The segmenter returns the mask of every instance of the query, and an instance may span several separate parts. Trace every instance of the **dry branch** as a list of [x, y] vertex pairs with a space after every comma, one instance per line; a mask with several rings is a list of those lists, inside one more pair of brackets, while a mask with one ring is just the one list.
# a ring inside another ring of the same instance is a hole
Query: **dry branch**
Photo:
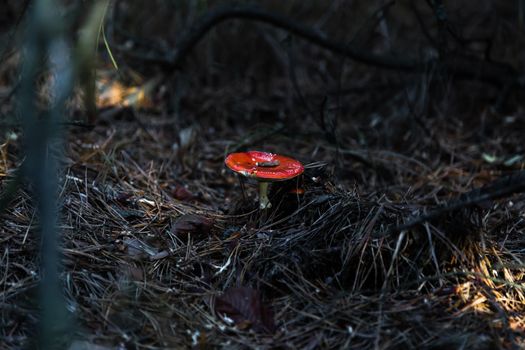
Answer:
[[189, 53], [212, 28], [226, 20], [239, 19], [266, 23], [294, 34], [312, 43], [335, 53], [364, 64], [385, 69], [415, 73], [425, 72], [429, 66], [440, 65], [452, 76], [458, 79], [476, 80], [502, 86], [524, 86], [523, 77], [511, 65], [482, 60], [478, 58], [469, 56], [454, 56], [422, 60], [413, 58], [376, 54], [354, 46], [337, 42], [317, 31], [305, 25], [294, 21], [282, 15], [250, 6], [224, 6], [208, 12], [196, 20], [195, 24], [181, 36], [180, 42], [173, 51], [161, 55], [148, 53], [126, 52], [130, 56], [146, 61], [164, 66], [169, 69], [180, 69]]
[[520, 171], [515, 174], [499, 179], [487, 185], [463, 194], [458, 198], [448, 203], [442, 207], [434, 210], [427, 214], [422, 215], [392, 229], [387, 231], [384, 235], [388, 235], [406, 230], [418, 225], [438, 218], [447, 213], [481, 203], [492, 200], [500, 199], [509, 196], [513, 194], [525, 192], [525, 171]]

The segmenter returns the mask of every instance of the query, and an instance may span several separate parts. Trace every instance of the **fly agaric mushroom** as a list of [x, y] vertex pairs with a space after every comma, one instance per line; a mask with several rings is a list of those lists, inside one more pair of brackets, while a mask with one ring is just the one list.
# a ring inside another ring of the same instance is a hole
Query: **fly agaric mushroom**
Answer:
[[303, 165], [298, 161], [291, 158], [267, 152], [249, 151], [250, 152], [233, 153], [228, 155], [225, 160], [225, 164], [232, 170], [244, 176], [255, 179], [259, 182], [259, 197], [260, 209], [266, 209], [272, 207], [267, 195], [268, 191], [268, 186], [270, 182], [281, 181], [291, 179], [303, 173], [304, 169]]

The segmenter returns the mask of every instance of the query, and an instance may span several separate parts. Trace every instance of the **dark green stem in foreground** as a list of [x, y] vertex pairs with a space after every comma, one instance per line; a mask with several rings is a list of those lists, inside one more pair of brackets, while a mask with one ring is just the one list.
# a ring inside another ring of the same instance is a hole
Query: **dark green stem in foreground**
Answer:
[[[58, 132], [66, 101], [70, 96], [73, 85], [73, 77], [70, 47], [65, 39], [62, 18], [57, 15], [56, 3], [52, 0], [39, 0], [32, 5], [24, 45], [21, 83], [18, 97], [19, 109], [22, 120], [24, 142], [26, 155], [22, 170], [25, 176], [33, 185], [36, 205], [38, 209], [39, 232], [41, 242], [39, 300], [40, 307], [39, 334], [37, 348], [46, 349], [65, 348], [71, 335], [67, 312], [59, 277], [61, 271], [59, 260], [58, 199], [58, 174], [59, 162], [56, 155], [61, 146]], [[51, 93], [53, 100], [48, 110], [43, 111], [38, 108], [36, 88], [38, 78], [43, 69], [49, 69], [54, 78]]]

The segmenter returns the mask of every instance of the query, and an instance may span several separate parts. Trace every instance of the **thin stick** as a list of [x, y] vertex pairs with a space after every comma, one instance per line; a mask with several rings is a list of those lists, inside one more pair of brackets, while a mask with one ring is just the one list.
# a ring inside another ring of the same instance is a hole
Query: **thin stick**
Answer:
[[427, 214], [422, 215], [383, 233], [379, 236], [386, 236], [403, 231], [425, 222], [433, 220], [449, 212], [453, 211], [486, 201], [501, 198], [517, 193], [525, 192], [525, 171], [520, 171], [515, 174], [497, 180], [483, 187], [475, 189], [462, 195], [457, 199], [451, 201], [443, 207], [434, 210]]

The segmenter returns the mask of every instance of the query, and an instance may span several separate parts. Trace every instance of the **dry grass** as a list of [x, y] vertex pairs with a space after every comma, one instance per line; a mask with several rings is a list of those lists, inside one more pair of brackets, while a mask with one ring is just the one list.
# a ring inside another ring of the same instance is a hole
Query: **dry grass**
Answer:
[[[63, 272], [61, 276], [68, 308], [76, 321], [74, 337], [90, 343], [125, 348], [365, 348], [484, 349], [525, 347], [525, 224], [523, 195], [458, 211], [396, 235], [382, 236], [387, 230], [448, 200], [525, 165], [522, 160], [506, 166], [504, 161], [523, 153], [524, 116], [521, 105], [513, 105], [506, 117], [493, 113], [485, 96], [496, 96], [497, 90], [476, 83], [450, 84], [431, 76], [400, 78], [396, 73], [381, 75], [357, 65], [343, 75], [343, 82], [352, 81], [346, 94], [336, 97], [328, 94], [340, 67], [340, 59], [301, 42], [294, 54], [302, 57], [298, 84], [315, 114], [308, 111], [288, 78], [274, 53], [249, 58], [255, 63], [241, 72], [252, 76], [232, 79], [236, 70], [216, 71], [227, 52], [220, 48], [216, 65], [207, 62], [198, 69], [191, 62], [187, 72], [176, 74], [176, 83], [160, 88], [155, 107], [140, 111], [116, 106], [102, 111], [93, 130], [70, 129], [67, 138], [60, 192]], [[31, 199], [31, 188], [24, 187], [0, 220], [0, 349], [26, 346], [34, 333], [38, 317], [36, 289], [39, 279], [37, 217]], [[240, 149], [262, 149], [291, 155], [305, 162], [304, 195], [288, 195], [286, 185], [273, 187], [273, 209], [265, 214], [257, 210], [255, 186], [240, 181], [222, 165], [225, 153]], [[241, 285], [260, 291], [263, 305], [273, 310], [274, 332], [256, 329], [254, 319], [236, 324], [215, 309], [215, 298]], [[15, 139], [0, 145], [0, 175], [3, 179], [17, 166], [21, 145]], [[278, 45], [281, 33], [262, 29], [250, 35]], [[319, 119], [339, 123], [336, 128], [319, 129]], [[220, 30], [238, 34], [244, 26], [238, 23]], [[220, 44], [213, 36], [198, 52]], [[317, 84], [318, 71], [328, 76], [324, 85]], [[262, 62], [274, 61], [267, 77]], [[324, 115], [318, 102], [328, 93]], [[407, 30], [394, 22], [391, 29]], [[327, 62], [320, 66], [317, 55]]]

